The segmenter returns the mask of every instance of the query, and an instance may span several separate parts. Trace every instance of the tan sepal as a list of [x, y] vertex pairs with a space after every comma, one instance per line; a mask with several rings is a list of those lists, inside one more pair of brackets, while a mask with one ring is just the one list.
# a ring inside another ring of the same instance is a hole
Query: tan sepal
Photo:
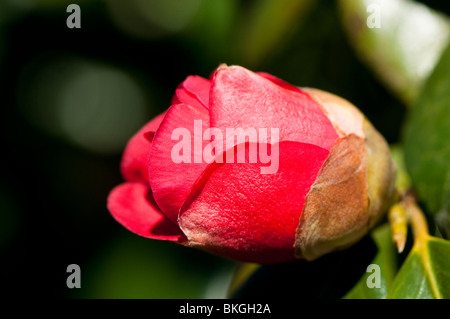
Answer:
[[296, 233], [295, 244], [295, 257], [313, 260], [329, 252], [345, 248], [354, 243], [366, 233], [370, 223], [370, 219], [367, 210], [369, 205], [367, 175], [367, 164], [365, 139], [354, 134], [350, 134], [338, 140], [330, 153], [309, 193], [308, 193]]
[[371, 227], [380, 220], [382, 216], [386, 213], [393, 202], [395, 192], [396, 168], [391, 156], [389, 147], [386, 141], [383, 137], [372, 125], [366, 118], [363, 125], [363, 129], [366, 136], [367, 159], [368, 173], [368, 190], [370, 202], [368, 213], [371, 219]]

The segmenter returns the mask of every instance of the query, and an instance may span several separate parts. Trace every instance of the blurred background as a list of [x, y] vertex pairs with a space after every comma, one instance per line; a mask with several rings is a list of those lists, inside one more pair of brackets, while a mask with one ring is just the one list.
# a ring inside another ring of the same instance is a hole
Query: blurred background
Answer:
[[[191, 73], [206, 77], [221, 63], [241, 65], [252, 70], [268, 72], [298, 86], [315, 87], [335, 93], [351, 101], [360, 108], [390, 143], [398, 143], [401, 138], [401, 125], [415, 89], [432, 68], [438, 56], [421, 56], [420, 46], [435, 46], [435, 53], [445, 47], [449, 32], [447, 20], [434, 12], [450, 13], [449, 4], [437, 1], [393, 1], [408, 6], [413, 4], [418, 14], [411, 23], [417, 30], [397, 34], [383, 24], [377, 36], [365, 25], [367, 1], [263, 0], [104, 0], [0, 0], [0, 99], [1, 113], [0, 246], [2, 250], [2, 282], [10, 296], [24, 296], [62, 298], [220, 298], [225, 297], [235, 263], [198, 251], [140, 237], [126, 230], [112, 218], [106, 208], [106, 199], [110, 190], [122, 181], [119, 170], [121, 154], [128, 139], [149, 119], [168, 108], [175, 87]], [[81, 29], [69, 29], [66, 25], [67, 5], [77, 3], [81, 9]], [[73, 262], [81, 267], [81, 289], [68, 289], [66, 267]], [[407, 45], [397, 39], [414, 35], [414, 54], [410, 57], [401, 50]], [[394, 14], [381, 23], [398, 23], [410, 10], [394, 8]], [[412, 78], [410, 87], [402, 87], [396, 75]], [[415, 58], [428, 62], [418, 68]]]

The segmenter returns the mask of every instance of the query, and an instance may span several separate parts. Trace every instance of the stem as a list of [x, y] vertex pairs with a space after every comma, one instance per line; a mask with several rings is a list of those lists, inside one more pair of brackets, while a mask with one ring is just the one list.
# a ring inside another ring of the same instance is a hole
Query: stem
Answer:
[[428, 237], [430, 237], [428, 229], [428, 225], [424, 214], [420, 208], [416, 203], [415, 198], [410, 194], [408, 194], [403, 198], [402, 203], [405, 208], [409, 218], [411, 222], [411, 225], [413, 230], [415, 245], [421, 245], [427, 241]]
[[414, 237], [414, 244], [413, 249], [415, 249], [419, 255], [422, 260], [424, 268], [430, 282], [431, 287], [436, 298], [440, 299], [442, 298], [436, 278], [432, 269], [430, 258], [429, 249], [427, 245], [432, 236], [429, 234], [428, 225], [425, 216], [423, 212], [417, 204], [415, 199], [412, 194], [406, 194], [406, 196], [402, 199], [402, 203], [407, 211], [413, 231]]

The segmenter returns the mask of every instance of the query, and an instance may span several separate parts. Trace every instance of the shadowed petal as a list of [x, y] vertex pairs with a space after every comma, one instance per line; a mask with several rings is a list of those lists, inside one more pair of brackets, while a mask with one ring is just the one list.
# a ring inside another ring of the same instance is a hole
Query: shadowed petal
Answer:
[[[185, 104], [177, 104], [171, 106], [159, 129], [154, 136], [149, 159], [149, 182], [156, 201], [158, 205], [161, 209], [172, 221], [177, 222], [179, 210], [186, 197], [189, 193], [194, 183], [201, 174], [208, 164], [203, 161], [203, 149], [207, 141], [203, 141], [203, 133], [206, 128], [209, 128], [209, 114], [205, 107]], [[183, 142], [187, 143], [191, 150], [191, 154], [187, 154], [188, 162], [178, 162], [172, 158], [172, 151], [175, 145]], [[180, 137], [176, 136], [177, 140], [172, 140], [172, 135], [178, 128], [190, 135]], [[195, 124], [197, 120], [197, 129], [194, 128]], [[198, 159], [198, 163], [194, 162]]]
[[211, 81], [203, 78], [199, 76], [188, 76], [185, 81], [180, 84], [176, 91], [175, 95], [172, 100], [172, 104], [177, 104], [182, 103], [189, 104], [195, 106], [201, 105], [207, 109], [209, 109], [209, 97], [211, 85]]
[[129, 230], [144, 237], [163, 240], [176, 241], [181, 241], [185, 238], [180, 228], [166, 217], [158, 208], [153, 199], [149, 186], [143, 183], [137, 182], [126, 182], [115, 187], [109, 195], [107, 202], [107, 206], [110, 212], [116, 220]]
[[148, 170], [147, 166], [148, 158], [151, 146], [151, 143], [148, 138], [144, 135], [150, 131], [155, 132], [161, 123], [166, 113], [162, 113], [154, 118], [142, 127], [128, 142], [123, 154], [121, 164], [121, 172], [125, 180], [130, 181], [135, 181], [148, 182]]

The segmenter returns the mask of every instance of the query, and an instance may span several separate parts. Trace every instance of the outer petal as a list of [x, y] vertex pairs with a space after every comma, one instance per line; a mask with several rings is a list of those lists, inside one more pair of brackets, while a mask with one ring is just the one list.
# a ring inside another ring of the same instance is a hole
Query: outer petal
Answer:
[[[204, 107], [196, 105], [180, 104], [176, 104], [171, 106], [154, 137], [149, 159], [149, 182], [156, 201], [158, 205], [161, 209], [172, 221], [177, 222], [179, 210], [186, 197], [189, 193], [194, 183], [204, 170], [208, 164], [203, 161], [203, 149], [207, 142], [203, 142], [203, 133], [206, 128], [209, 128], [209, 113]], [[187, 143], [191, 146], [190, 163], [175, 163], [172, 157], [172, 150], [176, 144], [180, 144], [181, 140], [171, 140], [172, 134], [178, 128], [188, 130], [189, 135]], [[200, 121], [196, 128], [194, 128], [194, 121]], [[199, 159], [199, 163], [193, 163], [197, 160]]]
[[235, 158], [239, 152], [246, 151], [246, 163], [211, 163], [192, 191], [181, 210], [178, 223], [189, 240], [188, 245], [200, 248], [222, 256], [243, 261], [266, 263], [282, 262], [294, 259], [294, 246], [295, 233], [306, 196], [329, 152], [315, 145], [286, 141], [279, 143], [279, 166], [276, 174], [261, 174], [260, 168], [267, 165], [259, 162], [253, 164], [248, 162], [249, 143], [239, 145], [229, 151], [237, 150]]
[[364, 138], [365, 136], [363, 129], [364, 116], [359, 109], [348, 101], [338, 96], [328, 92], [312, 88], [301, 88], [307, 93], [320, 105], [322, 106], [328, 117], [342, 137], [352, 133], [360, 137]]
[[[245, 130], [249, 128], [278, 128], [280, 141], [287, 140], [313, 144], [321, 147], [330, 150], [338, 137], [335, 129], [319, 105], [306, 94], [284, 88], [261, 76], [241, 67], [235, 66], [228, 67], [222, 66], [215, 73], [211, 90], [210, 110], [211, 118], [211, 126], [221, 129], [228, 142], [235, 136], [226, 135], [226, 128], [241, 128]], [[258, 142], [267, 142], [259, 138]]]
[[166, 113], [162, 113], [154, 118], [142, 127], [128, 142], [123, 154], [121, 164], [121, 171], [125, 180], [130, 181], [135, 181], [148, 182], [148, 174], [147, 163], [151, 144], [144, 134], [150, 131], [156, 131], [161, 123]]
[[211, 85], [211, 81], [206, 79], [199, 76], [190, 76], [186, 78], [186, 79], [176, 90], [175, 96], [172, 101], [172, 104], [185, 103], [190, 105], [195, 106], [201, 105], [207, 109], [209, 109], [209, 96]]
[[112, 190], [108, 197], [107, 206], [113, 217], [127, 229], [139, 235], [150, 238], [174, 241], [181, 241], [185, 238], [179, 227], [171, 221], [159, 210], [154, 202], [149, 186], [143, 183], [137, 182], [128, 182], [117, 186]]

